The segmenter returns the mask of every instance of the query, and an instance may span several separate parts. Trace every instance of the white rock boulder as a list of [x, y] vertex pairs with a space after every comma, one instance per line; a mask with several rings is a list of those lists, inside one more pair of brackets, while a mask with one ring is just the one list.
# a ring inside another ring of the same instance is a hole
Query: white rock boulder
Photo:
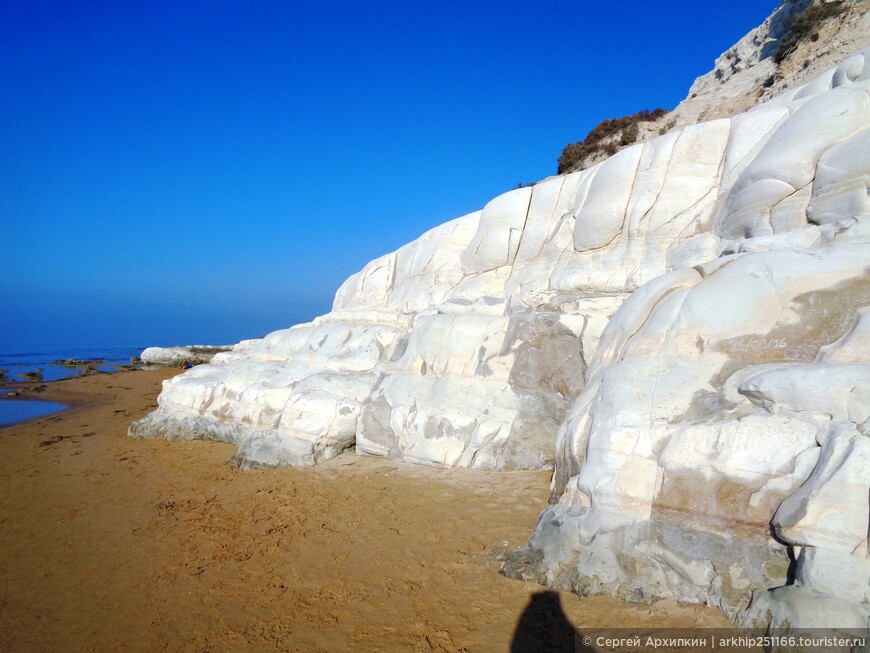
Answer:
[[[242, 350], [248, 341], [234, 345], [196, 345], [169, 347], [149, 347], [143, 350], [139, 357], [144, 364], [162, 366], [179, 366], [185, 362], [196, 365], [213, 361], [217, 355], [231, 352], [236, 349]], [[217, 359], [216, 363], [222, 359]]]

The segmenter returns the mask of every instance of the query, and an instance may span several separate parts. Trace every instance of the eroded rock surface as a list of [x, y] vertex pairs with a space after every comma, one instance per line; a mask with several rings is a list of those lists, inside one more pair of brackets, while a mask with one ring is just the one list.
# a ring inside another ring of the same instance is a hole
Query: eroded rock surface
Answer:
[[867, 315], [870, 305], [870, 236], [868, 232], [870, 152], [863, 144], [870, 134], [866, 53], [851, 58], [812, 83], [734, 119], [721, 170], [722, 182], [709, 225], [719, 254], [700, 265], [676, 267], [637, 289], [618, 309], [606, 327], [586, 373], [585, 386], [559, 430], [553, 487], [554, 505], [545, 511], [531, 540], [505, 565], [505, 573], [587, 593], [609, 593], [635, 601], [668, 597], [717, 605], [731, 620], [748, 625], [870, 627], [870, 562], [868, 558], [870, 383]]

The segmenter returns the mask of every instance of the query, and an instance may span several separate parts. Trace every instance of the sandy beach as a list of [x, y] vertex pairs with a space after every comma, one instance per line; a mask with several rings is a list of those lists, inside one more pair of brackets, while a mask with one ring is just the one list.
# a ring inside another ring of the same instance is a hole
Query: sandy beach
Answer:
[[[224, 443], [137, 441], [126, 436], [128, 424], [155, 407], [161, 381], [178, 370], [116, 373], [49, 383], [40, 397], [71, 404], [68, 411], [0, 429], [0, 649], [12, 651], [215, 651], [270, 650], [307, 651], [493, 651], [534, 650], [537, 629], [552, 633], [571, 625], [585, 634], [604, 627], [728, 627], [715, 609], [666, 602], [638, 606], [603, 597], [581, 598], [567, 592], [541, 595], [547, 588], [501, 577], [497, 553], [525, 542], [548, 498], [548, 472], [491, 473], [459, 469], [445, 470], [347, 454], [315, 468], [241, 472], [228, 463], [234, 448]], [[529, 604], [554, 608], [555, 615], [528, 614], [516, 628]]]

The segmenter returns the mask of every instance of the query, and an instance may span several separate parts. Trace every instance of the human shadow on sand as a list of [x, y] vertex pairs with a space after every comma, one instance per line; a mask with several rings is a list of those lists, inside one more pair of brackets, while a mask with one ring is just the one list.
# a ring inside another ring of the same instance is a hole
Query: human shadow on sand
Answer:
[[528, 604], [519, 618], [511, 644], [510, 653], [539, 653], [543, 652], [564, 653], [594, 653], [594, 649], [584, 644], [582, 633], [575, 629], [562, 610], [559, 594], [553, 591], [542, 591], [533, 594]]

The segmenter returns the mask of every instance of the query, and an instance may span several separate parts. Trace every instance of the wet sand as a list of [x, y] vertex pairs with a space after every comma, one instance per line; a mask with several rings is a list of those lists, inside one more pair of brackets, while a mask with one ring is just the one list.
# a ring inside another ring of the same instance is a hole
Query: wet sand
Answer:
[[494, 554], [525, 542], [548, 498], [548, 472], [485, 473], [473, 470], [444, 470], [346, 454], [315, 468], [241, 472], [228, 463], [234, 448], [224, 443], [137, 441], [126, 436], [128, 424], [154, 408], [161, 381], [178, 370], [117, 373], [49, 383], [40, 397], [73, 405], [67, 411], [0, 430], [0, 649], [25, 651], [232, 651], [259, 650], [316, 651], [510, 651], [520, 618], [532, 600], [554, 614], [527, 614], [520, 630], [528, 642], [530, 621], [552, 632], [563, 616], [585, 635], [607, 627], [728, 627], [717, 610], [665, 601], [652, 605], [634, 605], [603, 597], [581, 598], [566, 592], [542, 595], [543, 586], [502, 578]]

